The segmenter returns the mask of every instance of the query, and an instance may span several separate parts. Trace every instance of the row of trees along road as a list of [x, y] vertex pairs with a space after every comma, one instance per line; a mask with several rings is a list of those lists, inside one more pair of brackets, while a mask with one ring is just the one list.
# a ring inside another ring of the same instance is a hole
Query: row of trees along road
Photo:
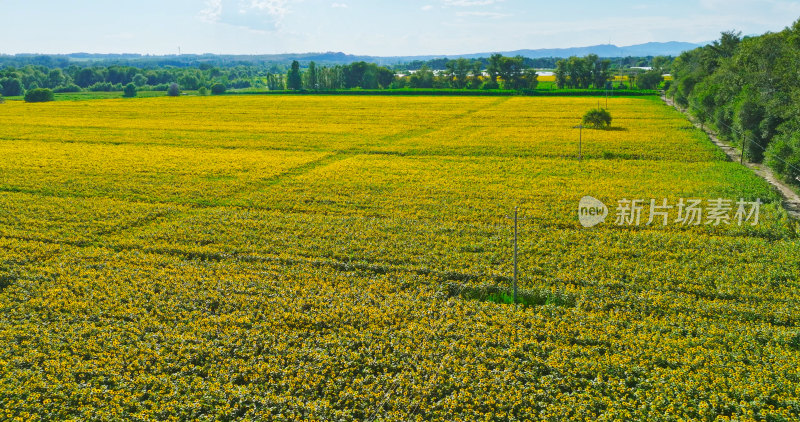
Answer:
[[743, 147], [746, 159], [756, 162], [765, 161], [787, 181], [797, 184], [800, 176], [800, 80], [796, 71], [800, 68], [800, 20], [780, 32], [742, 38], [741, 33], [725, 32], [720, 39], [704, 47], [683, 53], [673, 63], [674, 82], [668, 92], [681, 107], [688, 108], [703, 124], [710, 125], [724, 139]]

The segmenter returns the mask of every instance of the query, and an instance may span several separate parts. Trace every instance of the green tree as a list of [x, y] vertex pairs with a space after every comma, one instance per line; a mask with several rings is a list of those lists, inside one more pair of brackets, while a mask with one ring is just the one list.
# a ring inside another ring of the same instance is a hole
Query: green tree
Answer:
[[224, 84], [220, 83], [215, 83], [211, 88], [211, 93], [214, 95], [219, 95], [224, 94], [226, 90], [226, 86]]
[[377, 67], [376, 72], [377, 70], [377, 81], [380, 88], [387, 88], [391, 85], [395, 78], [395, 75], [393, 71], [384, 67]]
[[129, 98], [133, 98], [137, 95], [137, 91], [136, 86], [134, 83], [128, 83], [124, 88], [123, 93], [123, 97]]
[[297, 60], [293, 60], [291, 67], [287, 75], [287, 88], [291, 90], [302, 90], [302, 78], [301, 78], [299, 62]]
[[318, 74], [316, 65], [314, 61], [310, 61], [307, 73], [307, 81], [306, 88], [312, 90], [317, 90], [319, 87], [318, 78]]
[[178, 80], [180, 87], [185, 90], [195, 90], [199, 87], [200, 81], [198, 77], [194, 75], [190, 74], [186, 74], [181, 76]]
[[48, 74], [46, 86], [49, 88], [55, 88], [63, 84], [63, 83], [67, 81], [61, 69], [52, 69]]
[[431, 69], [428, 68], [427, 65], [424, 65], [409, 77], [409, 83], [411, 88], [432, 88], [433, 84], [434, 74]]
[[656, 89], [663, 79], [661, 72], [657, 70], [651, 70], [638, 75], [637, 74], [636, 81], [636, 86], [640, 89]]
[[483, 75], [482, 68], [483, 67], [481, 61], [477, 60], [473, 60], [471, 67], [471, 76], [469, 82], [468, 89], [478, 89], [482, 83], [482, 79]]
[[470, 60], [464, 58], [460, 58], [455, 60], [451, 60], [447, 62], [447, 69], [452, 78], [451, 83], [454, 88], [461, 89], [467, 87], [469, 73], [473, 66]]
[[83, 68], [78, 72], [74, 78], [75, 84], [83, 88], [86, 88], [96, 83], [100, 82], [104, 82], [104, 78], [105, 79], [100, 70], [93, 68]]
[[661, 56], [657, 56], [652, 59], [651, 66], [653, 69], [658, 71], [662, 74], [668, 73], [670, 72], [670, 68], [672, 61], [669, 57]]
[[500, 54], [492, 54], [489, 59], [489, 62], [487, 66], [487, 72], [490, 80], [496, 83], [501, 69], [503, 56]]
[[567, 65], [567, 61], [562, 59], [556, 62], [555, 76], [557, 88], [562, 89], [568, 86], [569, 82], [568, 78], [569, 76]]
[[24, 90], [20, 79], [16, 78], [5, 78], [0, 80], [0, 85], [2, 85], [2, 95], [7, 97], [12, 96], [18, 96], [23, 94]]
[[24, 97], [25, 102], [46, 102], [54, 100], [54, 94], [52, 90], [44, 88], [35, 88], [27, 92]]
[[515, 90], [520, 89], [523, 87], [522, 77], [525, 70], [524, 60], [521, 56], [511, 57], [505, 57], [501, 56], [497, 61], [498, 67], [497, 71], [499, 78], [501, 78], [503, 82], [503, 88]]
[[171, 83], [168, 88], [167, 91], [167, 95], [170, 96], [179, 96], [181, 92], [179, 87], [177, 83]]
[[583, 118], [583, 124], [596, 128], [600, 129], [609, 127], [611, 123], [612, 119], [611, 115], [606, 109], [600, 108], [595, 108], [586, 112]]
[[610, 60], [602, 60], [596, 59], [593, 61], [592, 76], [592, 84], [595, 89], [604, 89], [607, 81], [611, 78], [611, 74], [610, 70], [611, 62]]
[[577, 57], [570, 57], [567, 62], [571, 82], [570, 84], [572, 88], [588, 89], [592, 81], [592, 70], [587, 60]]
[[141, 87], [147, 85], [148, 81], [147, 77], [141, 73], [137, 73], [133, 78], [132, 80], [135, 85], [140, 88]]

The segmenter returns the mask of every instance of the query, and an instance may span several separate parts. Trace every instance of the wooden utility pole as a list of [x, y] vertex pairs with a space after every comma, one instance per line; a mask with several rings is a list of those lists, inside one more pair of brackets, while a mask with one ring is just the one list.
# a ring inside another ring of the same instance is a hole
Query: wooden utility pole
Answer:
[[743, 137], [740, 160], [740, 164], [743, 164], [744, 162], [745, 148], [746, 135]]
[[518, 207], [515, 207], [514, 216], [514, 253], [513, 257], [514, 263], [513, 288], [513, 296], [514, 304], [517, 305], [518, 287], [518, 259], [517, 261], [518, 253]]
[[521, 219], [525, 219], [526, 217], [520, 218], [518, 214], [518, 206], [515, 206], [513, 218], [507, 214], [506, 218], [514, 220], [513, 252], [513, 267], [514, 265], [513, 274], [513, 301], [516, 307], [519, 301], [518, 296], [518, 280], [519, 276], [518, 261], [518, 221]]
[[585, 127], [581, 124], [572, 128], [579, 128], [579, 161], [582, 161], [582, 129]]

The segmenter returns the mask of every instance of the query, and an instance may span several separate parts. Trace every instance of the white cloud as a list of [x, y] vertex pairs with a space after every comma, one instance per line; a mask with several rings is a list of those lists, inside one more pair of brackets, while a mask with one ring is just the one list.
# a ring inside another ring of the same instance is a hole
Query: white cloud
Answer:
[[462, 7], [479, 6], [484, 6], [496, 4], [504, 0], [443, 0], [443, 3], [448, 6], [458, 6]]
[[431, 5], [426, 5], [421, 7], [421, 10], [425, 11], [429, 11], [433, 9], [433, 6]]
[[335, 2], [331, 4], [332, 9], [333, 8], [348, 8], [348, 5], [344, 3], [339, 3]]
[[218, 21], [222, 13], [222, 0], [207, 0], [206, 3], [206, 8], [200, 11], [200, 17], [203, 21], [210, 22], [214, 22]]
[[258, 10], [263, 11], [276, 18], [281, 19], [289, 12], [289, 0], [250, 0], [249, 9], [246, 5], [240, 10], [247, 12], [250, 10]]
[[272, 31], [279, 28], [284, 18], [291, 12], [291, 4], [303, 0], [206, 0], [205, 8], [199, 14], [200, 19], [206, 22], [225, 24], [244, 28], [256, 31]]
[[460, 17], [469, 17], [471, 16], [489, 18], [499, 18], [511, 16], [510, 14], [499, 13], [497, 12], [473, 11], [468, 12], [457, 12], [456, 15]]

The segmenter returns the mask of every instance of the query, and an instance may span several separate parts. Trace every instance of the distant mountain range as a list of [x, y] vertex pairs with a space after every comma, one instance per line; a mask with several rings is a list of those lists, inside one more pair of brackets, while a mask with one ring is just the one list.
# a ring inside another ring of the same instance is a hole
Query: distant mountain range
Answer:
[[158, 56], [137, 54], [106, 54], [78, 53], [55, 55], [26, 54], [8, 55], [0, 55], [0, 63], [18, 60], [46, 65], [50, 62], [95, 62], [129, 64], [160, 63], [158, 64], [189, 65], [206, 62], [234, 64], [239, 63], [265, 63], [286, 64], [294, 60], [306, 63], [313, 61], [324, 65], [347, 64], [359, 61], [373, 62], [382, 65], [392, 65], [411, 62], [417, 60], [424, 61], [441, 58], [476, 58], [487, 57], [495, 53], [511, 56], [519, 55], [530, 59], [578, 56], [593, 54], [606, 58], [623, 57], [676, 56], [683, 52], [705, 45], [674, 41], [672, 42], [655, 42], [621, 47], [609, 44], [581, 47], [550, 49], [533, 49], [448, 55], [388, 56], [369, 56], [345, 54], [341, 52], [268, 54], [264, 55], [225, 55], [205, 54], [199, 55], [191, 54]]
[[[557, 57], [584, 56], [590, 54], [595, 54], [601, 57], [626, 57], [631, 56], [635, 57], [658, 56], [679, 56], [683, 51], [691, 50], [704, 45], [691, 43], [672, 41], [674, 42], [654, 42], [620, 47], [615, 45], [609, 44], [582, 47], [578, 47], [555, 49], [529, 49], [504, 52], [502, 54], [511, 56], [520, 55], [524, 57], [534, 58]], [[469, 58], [476, 57], [486, 57], [490, 53], [483, 53], [475, 55], [464, 55], [463, 57]]]

